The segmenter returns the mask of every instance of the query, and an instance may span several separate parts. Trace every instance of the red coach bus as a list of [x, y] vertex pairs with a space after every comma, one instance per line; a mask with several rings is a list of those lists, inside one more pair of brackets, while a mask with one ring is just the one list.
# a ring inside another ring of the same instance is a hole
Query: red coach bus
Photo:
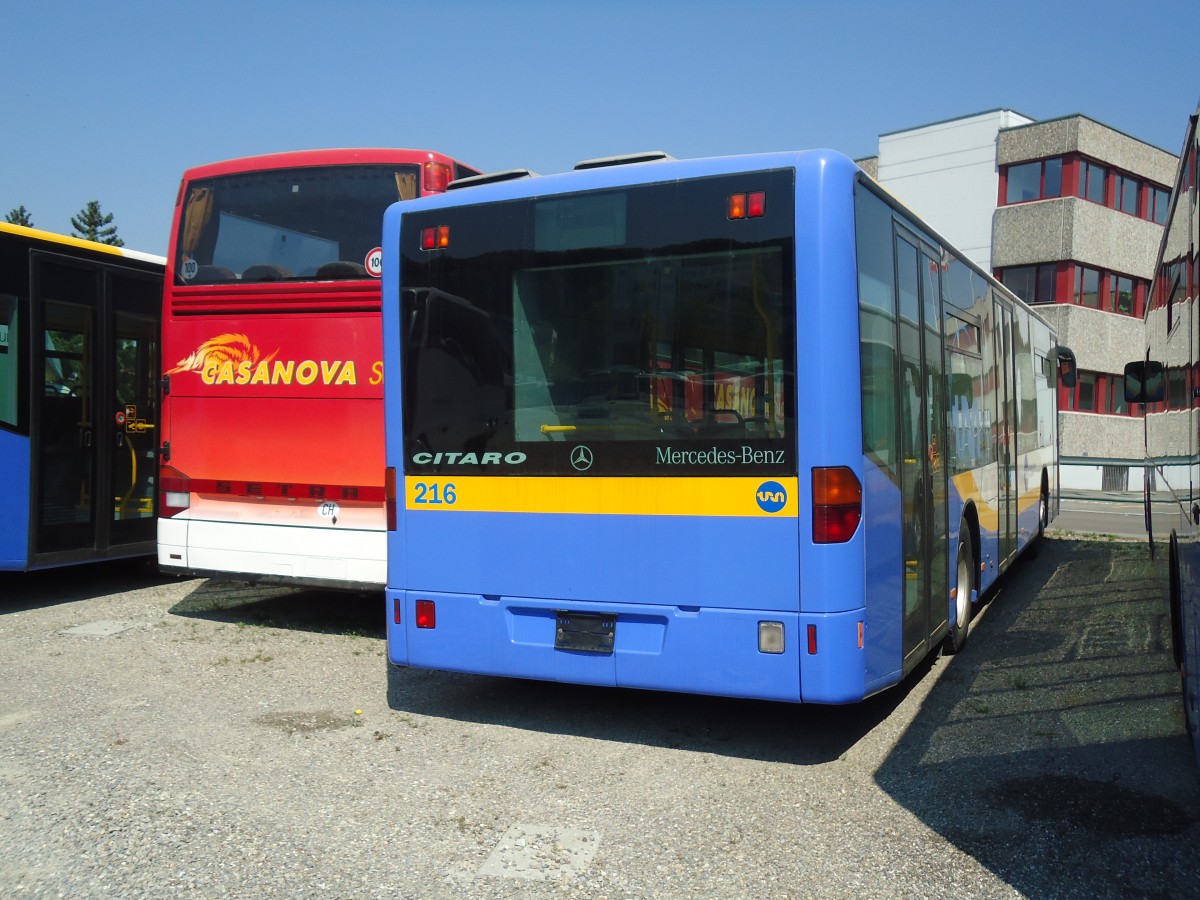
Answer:
[[385, 584], [384, 440], [381, 347], [381, 221], [389, 203], [443, 192], [451, 180], [479, 173], [448, 156], [424, 150], [342, 149], [283, 153], [232, 160], [186, 171], [176, 200], [164, 293], [158, 561], [162, 571], [256, 581], [354, 589], [379, 589]]

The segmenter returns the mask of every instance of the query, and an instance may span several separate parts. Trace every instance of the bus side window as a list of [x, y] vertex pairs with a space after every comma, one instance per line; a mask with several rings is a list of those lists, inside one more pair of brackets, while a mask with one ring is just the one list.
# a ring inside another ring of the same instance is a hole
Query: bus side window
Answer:
[[18, 411], [19, 407], [18, 386], [20, 369], [18, 364], [20, 341], [20, 323], [17, 310], [17, 296], [0, 293], [0, 423], [15, 428], [19, 421]]

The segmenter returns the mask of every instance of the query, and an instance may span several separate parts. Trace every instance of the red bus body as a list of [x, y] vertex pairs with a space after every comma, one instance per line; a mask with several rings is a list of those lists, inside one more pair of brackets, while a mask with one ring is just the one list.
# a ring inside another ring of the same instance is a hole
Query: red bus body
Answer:
[[380, 270], [382, 212], [391, 202], [441, 192], [452, 179], [479, 173], [447, 156], [417, 150], [356, 149], [291, 152], [233, 160], [186, 171], [176, 201], [163, 302], [163, 378], [158, 559], [162, 571], [259, 581], [355, 589], [379, 589], [385, 582], [384, 446]]

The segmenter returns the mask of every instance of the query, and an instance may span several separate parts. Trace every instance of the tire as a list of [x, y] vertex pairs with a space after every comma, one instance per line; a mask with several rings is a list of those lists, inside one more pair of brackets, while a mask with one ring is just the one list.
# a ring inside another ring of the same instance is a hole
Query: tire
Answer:
[[1037, 558], [1041, 546], [1044, 540], [1044, 536], [1048, 521], [1048, 498], [1044, 485], [1039, 495], [1038, 508], [1038, 529], [1032, 540], [1026, 549], [1027, 558], [1032, 559]]
[[960, 536], [956, 562], [955, 615], [943, 644], [943, 652], [949, 655], [959, 652], [966, 644], [972, 613], [972, 596], [975, 584], [975, 564], [970, 536], [965, 524], [960, 527]]
[[1169, 544], [1168, 567], [1168, 605], [1172, 656], [1176, 669], [1182, 671], [1184, 660], [1181, 584], [1176, 536], [1173, 532]]

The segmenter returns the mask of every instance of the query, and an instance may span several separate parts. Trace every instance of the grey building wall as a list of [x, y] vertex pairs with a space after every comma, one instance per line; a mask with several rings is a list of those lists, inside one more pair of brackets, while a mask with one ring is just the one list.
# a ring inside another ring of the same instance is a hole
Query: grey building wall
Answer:
[[1177, 159], [1174, 155], [1081, 115], [1060, 118], [1012, 127], [1001, 131], [998, 144], [997, 165], [1005, 165], [1077, 152], [1105, 164], [1151, 180], [1168, 187], [1173, 183]]
[[998, 207], [993, 218], [993, 266], [997, 268], [1065, 260], [1070, 260], [1144, 279], [1152, 278], [1163, 226], [1080, 198], [1068, 197]]
[[[1144, 352], [1144, 325], [1141, 319], [1070, 304], [1037, 305], [1036, 310], [1056, 331], [1060, 344], [1069, 347], [1076, 355], [1079, 368], [1088, 371], [1121, 374], [1126, 363], [1142, 357]], [[1060, 455], [1067, 457], [1083, 457], [1140, 462], [1144, 456], [1142, 419], [1060, 409], [1059, 413]]]
[[[1070, 261], [1147, 280], [1152, 279], [1163, 226], [1074, 196], [997, 207], [993, 216], [993, 268]], [[1173, 155], [1087, 118], [1079, 115], [1002, 129], [997, 140], [997, 166], [1075, 153], [1161, 186], [1172, 186], [1178, 159]], [[1144, 426], [1141, 418], [1059, 410], [1060, 456], [1079, 462], [1093, 458], [1109, 464], [1063, 466], [1062, 482], [1065, 487], [1100, 488], [1114, 468], [1136, 469], [1144, 456]], [[1036, 308], [1056, 329], [1060, 343], [1074, 350], [1081, 370], [1119, 375], [1127, 362], [1141, 357], [1144, 351], [1144, 325], [1141, 319], [1062, 302]], [[1142, 482], [1136, 475], [1128, 479], [1135, 488]]]

